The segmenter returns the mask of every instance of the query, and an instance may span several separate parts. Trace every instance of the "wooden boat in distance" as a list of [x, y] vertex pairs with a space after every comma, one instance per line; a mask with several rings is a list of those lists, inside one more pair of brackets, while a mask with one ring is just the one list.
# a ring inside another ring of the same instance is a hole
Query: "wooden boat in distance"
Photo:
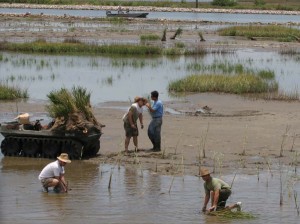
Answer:
[[149, 13], [145, 13], [133, 12], [132, 13], [127, 10], [126, 12], [122, 11], [117, 11], [117, 13], [113, 13], [110, 11], [106, 11], [107, 18], [108, 17], [117, 17], [134, 18], [146, 18]]

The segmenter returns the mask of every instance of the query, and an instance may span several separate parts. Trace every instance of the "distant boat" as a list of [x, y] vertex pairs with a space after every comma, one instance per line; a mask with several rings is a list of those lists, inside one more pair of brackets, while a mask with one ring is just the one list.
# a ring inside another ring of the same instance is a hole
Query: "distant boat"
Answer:
[[118, 10], [120, 11], [117, 11], [117, 13], [113, 13], [110, 11], [106, 11], [107, 18], [108, 17], [117, 17], [134, 18], [146, 18], [149, 13], [140, 13], [136, 12], [136, 13], [134, 12], [132, 13], [127, 10], [126, 12], [122, 11]]

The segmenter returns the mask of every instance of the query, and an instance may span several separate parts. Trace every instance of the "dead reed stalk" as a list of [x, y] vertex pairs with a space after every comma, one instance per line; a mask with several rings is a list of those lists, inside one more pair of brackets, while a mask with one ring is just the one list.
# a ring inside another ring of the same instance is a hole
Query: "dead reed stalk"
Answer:
[[285, 146], [287, 135], [288, 137], [288, 133], [290, 129], [290, 127], [291, 126], [287, 125], [284, 133], [282, 136], [282, 140], [281, 144], [280, 153], [279, 157], [283, 157], [284, 146]]

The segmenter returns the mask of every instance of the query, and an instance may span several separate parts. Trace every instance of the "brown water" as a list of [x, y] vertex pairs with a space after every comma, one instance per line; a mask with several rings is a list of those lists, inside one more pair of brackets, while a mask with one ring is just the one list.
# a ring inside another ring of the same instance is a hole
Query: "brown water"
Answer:
[[[296, 190], [300, 195], [300, 187], [299, 182], [284, 173], [284, 199], [283, 206], [279, 207], [279, 176], [275, 174], [273, 178], [267, 173], [261, 174], [259, 183], [256, 175], [237, 175], [233, 187], [234, 192], [228, 202], [232, 203], [238, 201], [243, 201], [243, 209], [256, 215], [258, 219], [252, 220], [223, 220], [219, 218], [208, 216], [198, 213], [203, 201], [203, 182], [197, 177], [190, 176], [176, 177], [170, 194], [168, 193], [172, 177], [158, 175], [130, 167], [113, 168], [113, 172], [111, 190], [108, 190], [109, 177], [112, 166], [108, 165], [101, 166], [83, 161], [74, 161], [66, 167], [66, 176], [72, 189], [68, 194], [43, 193], [38, 178], [39, 173], [44, 166], [52, 160], [44, 159], [1, 157], [0, 168], [0, 199], [1, 223], [120, 223], [124, 224], [131, 223], [240, 223], [299, 223], [300, 219], [295, 209], [293, 196], [289, 197], [288, 193]], [[223, 176], [223, 179], [231, 183], [233, 175]], [[293, 180], [293, 186], [287, 182]]]

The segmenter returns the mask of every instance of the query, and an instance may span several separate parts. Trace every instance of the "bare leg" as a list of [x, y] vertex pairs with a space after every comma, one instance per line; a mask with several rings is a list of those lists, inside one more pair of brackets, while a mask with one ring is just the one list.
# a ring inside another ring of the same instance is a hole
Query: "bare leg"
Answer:
[[125, 142], [125, 152], [128, 152], [128, 148], [130, 141], [130, 137], [127, 137], [126, 135]]
[[139, 150], [138, 149], [138, 137], [137, 136], [133, 136], [133, 142], [135, 146], [135, 151]]

